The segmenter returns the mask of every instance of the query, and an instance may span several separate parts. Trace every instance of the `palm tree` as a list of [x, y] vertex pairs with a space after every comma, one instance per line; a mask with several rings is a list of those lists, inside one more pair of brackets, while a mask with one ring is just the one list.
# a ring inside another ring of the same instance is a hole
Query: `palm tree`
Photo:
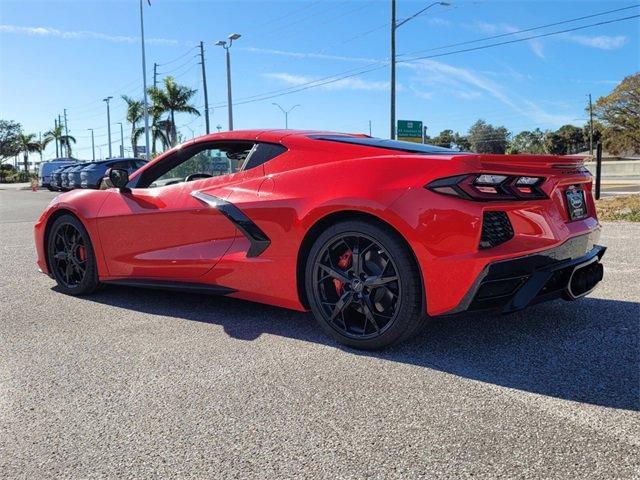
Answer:
[[76, 143], [76, 139], [72, 136], [70, 135], [61, 135], [60, 140], [61, 148], [64, 144], [66, 152], [66, 156], [70, 158], [72, 157], [72, 154], [71, 143]]
[[36, 139], [36, 134], [28, 134], [20, 133], [18, 137], [18, 153], [23, 153], [24, 169], [26, 174], [28, 174], [28, 161], [29, 153], [35, 153], [40, 152], [41, 145]]
[[46, 132], [44, 138], [49, 142], [55, 140], [56, 144], [56, 155], [57, 157], [61, 155], [61, 152], [58, 151], [58, 146], [61, 145], [60, 140], [64, 133], [64, 127], [61, 125], [57, 125], [56, 127]]
[[[66, 128], [62, 125], [59, 125], [53, 129], [52, 129], [45, 133], [44, 139], [48, 142], [55, 140], [56, 142], [56, 146], [60, 145], [60, 150], [59, 154], [61, 157], [66, 149], [66, 157], [72, 157], [71, 143], [76, 143], [76, 140], [73, 136], [64, 134]], [[56, 154], [58, 155], [57, 147], [56, 149]], [[63, 151], [63, 145], [65, 148]]]
[[176, 83], [173, 77], [169, 76], [164, 78], [164, 89], [153, 87], [149, 88], [149, 94], [153, 103], [152, 114], [158, 114], [158, 118], [163, 113], [169, 113], [169, 118], [171, 125], [169, 134], [170, 144], [174, 146], [177, 140], [177, 133], [175, 125], [175, 113], [178, 112], [200, 115], [199, 111], [195, 107], [189, 103], [198, 90], [181, 85]]
[[135, 133], [138, 128], [137, 123], [143, 118], [144, 112], [144, 106], [142, 101], [133, 99], [123, 94], [122, 99], [126, 102], [127, 106], [126, 120], [131, 124], [131, 139], [133, 155], [136, 155], [138, 137]]
[[[150, 131], [152, 144], [152, 155], [156, 155], [156, 151], [157, 142], [160, 141], [163, 150], [170, 146], [170, 120], [160, 120], [159, 115], [153, 113], [150, 127]], [[144, 134], [145, 130], [144, 125], [135, 129], [132, 133], [132, 141], [137, 143], [142, 135]]]

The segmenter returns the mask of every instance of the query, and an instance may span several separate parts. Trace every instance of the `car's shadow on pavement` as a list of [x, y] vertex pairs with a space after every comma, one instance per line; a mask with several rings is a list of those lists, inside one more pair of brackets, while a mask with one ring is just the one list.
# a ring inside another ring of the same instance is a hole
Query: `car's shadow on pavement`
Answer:
[[266, 333], [333, 346], [357, 355], [367, 355], [381, 359], [426, 367], [480, 381], [563, 399], [622, 409], [640, 410], [640, 303], [592, 298], [586, 298], [576, 302], [559, 301], [538, 305], [508, 316], [487, 313], [467, 314], [433, 321], [416, 337], [405, 343], [381, 352], [362, 352], [341, 347], [323, 334], [310, 315], [224, 297], [197, 295], [110, 286], [95, 294], [82, 298], [108, 305], [164, 316], [219, 325], [233, 338], [251, 341]]

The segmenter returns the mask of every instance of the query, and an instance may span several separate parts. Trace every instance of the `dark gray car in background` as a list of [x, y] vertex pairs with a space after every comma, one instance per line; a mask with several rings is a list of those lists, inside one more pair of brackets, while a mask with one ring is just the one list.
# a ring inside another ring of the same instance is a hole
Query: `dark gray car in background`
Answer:
[[78, 165], [75, 163], [70, 165], [66, 165], [55, 170], [51, 173], [50, 184], [50, 189], [57, 191], [64, 191], [67, 189], [63, 188], [62, 181], [63, 180], [62, 175], [65, 175], [64, 179], [66, 180], [66, 173], [69, 169], [74, 168]]
[[114, 168], [127, 170], [130, 175], [133, 172], [144, 165], [147, 161], [135, 158], [120, 158], [116, 159], [112, 159], [91, 163], [85, 166], [76, 172], [79, 176], [79, 184], [75, 187], [99, 189], [103, 178], [109, 168]]

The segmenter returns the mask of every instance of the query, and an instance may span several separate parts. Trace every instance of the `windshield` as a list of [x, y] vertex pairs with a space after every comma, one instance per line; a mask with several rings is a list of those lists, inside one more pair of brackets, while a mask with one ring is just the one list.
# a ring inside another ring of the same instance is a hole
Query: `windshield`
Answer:
[[402, 141], [376, 138], [372, 137], [355, 137], [344, 135], [319, 135], [310, 137], [319, 140], [332, 141], [369, 147], [380, 148], [405, 152], [421, 154], [441, 154], [448, 155], [461, 153], [460, 151], [442, 147], [425, 144]]

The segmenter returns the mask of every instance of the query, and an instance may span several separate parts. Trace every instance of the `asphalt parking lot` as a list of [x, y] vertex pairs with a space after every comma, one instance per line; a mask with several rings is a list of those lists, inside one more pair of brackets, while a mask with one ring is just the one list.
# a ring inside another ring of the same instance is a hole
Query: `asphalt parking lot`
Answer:
[[48, 192], [0, 191], [0, 303], [0, 478], [172, 477], [177, 478], [447, 478], [459, 477], [542, 478], [636, 478], [640, 477], [640, 224], [604, 224], [602, 243], [607, 245], [604, 283], [582, 301], [546, 303], [510, 316], [468, 315], [432, 322], [423, 333], [402, 346], [380, 353], [363, 353], [340, 348], [322, 334], [309, 315], [226, 298], [111, 287], [89, 297], [75, 298], [57, 293], [52, 280], [37, 272], [31, 225], [54, 194]]

